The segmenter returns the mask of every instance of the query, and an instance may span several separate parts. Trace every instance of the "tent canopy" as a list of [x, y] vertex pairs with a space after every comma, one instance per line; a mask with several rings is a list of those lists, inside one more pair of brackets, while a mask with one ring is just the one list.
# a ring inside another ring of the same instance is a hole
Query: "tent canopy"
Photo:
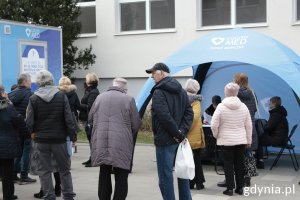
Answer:
[[[300, 57], [289, 48], [278, 41], [266, 35], [245, 29], [238, 28], [222, 31], [217, 31], [197, 39], [186, 45], [167, 58], [164, 62], [169, 66], [171, 75], [191, 67], [193, 68], [193, 77], [201, 83], [201, 93], [204, 98], [202, 105], [202, 111], [210, 104], [212, 96], [217, 94], [223, 97], [223, 93], [224, 85], [233, 80], [233, 75], [238, 72], [244, 72], [248, 74], [250, 86], [255, 92], [258, 98], [260, 111], [262, 118], [268, 118], [268, 101], [271, 96], [278, 96], [282, 97], [283, 103], [289, 114], [288, 119], [291, 127], [296, 123], [300, 124], [300, 120], [298, 116], [300, 112], [298, 101], [298, 96], [300, 96], [300, 85], [298, 80], [300, 80]], [[149, 77], [137, 98], [137, 107], [142, 113], [150, 99], [150, 92], [154, 84], [153, 80]], [[297, 140], [298, 146], [298, 153], [300, 150], [300, 139]]]

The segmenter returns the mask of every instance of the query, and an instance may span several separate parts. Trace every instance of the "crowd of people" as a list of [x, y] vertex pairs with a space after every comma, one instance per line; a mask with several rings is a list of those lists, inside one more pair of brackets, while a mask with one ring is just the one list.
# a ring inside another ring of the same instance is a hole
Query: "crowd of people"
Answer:
[[[100, 200], [110, 200], [113, 192], [111, 174], [115, 175], [114, 200], [125, 200], [128, 192], [128, 176], [131, 170], [136, 136], [141, 125], [141, 118], [138, 112], [134, 98], [127, 94], [127, 80], [122, 78], [115, 78], [108, 90], [100, 94], [97, 88], [99, 79], [95, 73], [87, 73], [85, 83], [85, 92], [80, 101], [76, 92], [76, 88], [68, 77], [62, 77], [59, 81], [59, 85], [55, 87], [53, 75], [45, 69], [37, 73], [36, 82], [39, 88], [35, 92], [31, 91], [31, 78], [29, 74], [20, 74], [16, 85], [12, 86], [10, 93], [6, 94], [4, 88], [0, 85], [0, 161], [3, 196], [3, 200], [11, 200], [19, 198], [14, 194], [14, 182], [21, 184], [36, 183], [35, 179], [29, 177], [30, 174], [39, 176], [41, 187], [40, 191], [34, 194], [34, 198], [52, 200], [62, 195], [64, 200], [73, 200], [76, 195], [73, 190], [71, 170], [71, 164], [72, 146], [77, 142], [77, 133], [80, 129], [78, 125], [78, 120], [82, 121], [89, 143], [91, 152], [87, 161], [82, 163], [87, 167], [100, 167], [98, 189], [98, 196]], [[249, 87], [247, 74], [239, 73], [234, 76], [234, 81], [225, 85], [224, 90], [225, 99], [221, 99], [220, 94], [212, 97], [212, 103], [202, 114], [201, 105], [202, 97], [199, 93], [201, 87], [196, 79], [188, 79], [184, 87], [175, 79], [169, 76], [170, 70], [164, 63], [158, 63], [146, 71], [153, 79], [155, 84], [151, 91], [152, 100], [151, 109], [153, 131], [160, 191], [163, 199], [168, 200], [175, 200], [175, 196], [173, 180], [173, 169], [178, 145], [188, 140], [191, 145], [195, 166], [195, 177], [191, 180], [178, 178], [179, 200], [192, 200], [190, 189], [204, 190], [205, 179], [202, 164], [202, 150], [206, 147], [205, 134], [202, 128], [203, 124], [211, 126], [212, 133], [223, 154], [225, 180], [217, 185], [226, 188], [223, 194], [231, 196], [235, 193], [243, 195], [243, 188], [251, 185], [251, 174], [244, 161], [248, 154], [256, 151], [257, 167], [264, 168], [263, 157], [263, 146], [283, 144], [287, 140], [288, 132], [287, 112], [281, 103], [281, 98], [277, 96], [270, 98], [270, 117], [264, 127], [265, 132], [259, 136], [255, 127], [255, 114], [257, 110], [257, 100], [254, 91]], [[52, 173], [56, 181], [53, 187]]]

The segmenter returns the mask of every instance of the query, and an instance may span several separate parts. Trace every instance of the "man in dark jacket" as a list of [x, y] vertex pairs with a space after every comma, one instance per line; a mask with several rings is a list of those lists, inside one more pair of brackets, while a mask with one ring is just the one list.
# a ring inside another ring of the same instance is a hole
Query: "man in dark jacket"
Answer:
[[[14, 179], [18, 181], [19, 180], [21, 184], [32, 183], [36, 182], [36, 180], [31, 178], [28, 176], [29, 166], [29, 157], [31, 146], [31, 141], [30, 134], [24, 120], [25, 120], [26, 114], [26, 108], [27, 108], [30, 96], [34, 93], [31, 92], [31, 78], [29, 74], [25, 73], [19, 75], [18, 80], [18, 87], [14, 90], [8, 94], [8, 96], [10, 100], [11, 101], [18, 112], [23, 118], [24, 119], [19, 130], [19, 136], [22, 150], [22, 154], [21, 157], [16, 158], [15, 161], [14, 165], [15, 175]], [[18, 172], [20, 172], [20, 181], [17, 175]]]
[[75, 126], [67, 97], [64, 92], [59, 91], [57, 87], [53, 86], [54, 82], [52, 74], [48, 71], [42, 70], [37, 73], [37, 83], [40, 87], [30, 98], [30, 99], [27, 111], [26, 122], [29, 130], [32, 135], [33, 140], [36, 144], [36, 151], [38, 155], [37, 164], [39, 167], [36, 173], [38, 173], [44, 194], [44, 199], [54, 200], [56, 198], [53, 187], [52, 179], [51, 177], [53, 169], [50, 164], [52, 158], [56, 161], [61, 180], [63, 197], [64, 200], [73, 200], [75, 195], [73, 191], [72, 177], [70, 171], [71, 162], [70, 157], [70, 146], [66, 146], [66, 138], [69, 136], [73, 142], [76, 141], [76, 133]]
[[287, 141], [289, 128], [288, 125], [287, 116], [287, 112], [285, 108], [281, 105], [281, 98], [277, 96], [270, 98], [270, 108], [269, 112], [270, 114], [269, 119], [265, 125], [264, 128], [264, 133], [259, 139], [259, 144], [257, 152], [257, 156], [258, 162], [257, 161], [258, 168], [264, 168], [263, 155], [263, 146], [278, 145], [285, 145]]
[[[154, 135], [154, 141], [156, 148], [156, 153], [157, 165], [159, 180], [159, 185], [163, 199], [175, 200], [172, 171], [177, 148], [179, 143], [184, 142], [193, 120], [193, 112], [186, 93], [178, 81], [168, 76], [169, 72], [169, 68], [163, 63], [157, 63], [150, 69], [146, 70], [147, 73], [152, 74], [155, 84], [151, 91], [152, 97], [152, 127]], [[179, 198], [181, 200], [192, 200], [189, 185], [189, 180], [178, 178]]]

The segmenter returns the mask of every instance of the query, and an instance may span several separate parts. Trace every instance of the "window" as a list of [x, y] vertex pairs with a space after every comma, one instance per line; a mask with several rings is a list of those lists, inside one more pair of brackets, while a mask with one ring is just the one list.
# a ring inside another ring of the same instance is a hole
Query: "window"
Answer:
[[230, 20], [231, 12], [230, 10], [231, 4], [230, 0], [203, 0], [202, 3], [202, 24], [203, 26], [222, 25], [230, 24]]
[[175, 0], [118, 0], [117, 6], [118, 14], [118, 32], [139, 31], [149, 31], [161, 29], [175, 29]]
[[250, 23], [257, 23], [266, 22], [266, 0], [236, 0], [236, 22], [237, 24]]
[[300, 0], [297, 0], [296, 3], [296, 14], [297, 12], [296, 20], [299, 21], [300, 21]]
[[220, 26], [233, 26], [237, 24], [249, 24], [266, 23], [266, 0], [199, 0], [199, 14], [199, 27]]
[[174, 0], [152, 0], [150, 1], [151, 19], [151, 29], [156, 29], [171, 28], [175, 28], [175, 4]]
[[145, 30], [146, 28], [146, 7], [145, 2], [136, 2], [134, 3], [125, 3], [120, 5], [121, 7], [121, 31], [126, 31], [141, 30]]
[[81, 0], [78, 2], [82, 2], [83, 3], [78, 3], [78, 5], [80, 8], [81, 13], [79, 17], [78, 16], [78, 21], [81, 22], [81, 37], [89, 36], [93, 36], [96, 35], [96, 7], [95, 0], [94, 1], [90, 0]]

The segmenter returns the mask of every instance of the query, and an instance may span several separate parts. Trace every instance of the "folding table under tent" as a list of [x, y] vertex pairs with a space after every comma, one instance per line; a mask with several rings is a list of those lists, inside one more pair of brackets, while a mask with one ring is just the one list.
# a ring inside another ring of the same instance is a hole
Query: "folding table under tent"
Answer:
[[[258, 100], [260, 117], [268, 119], [269, 115], [268, 110], [269, 99], [273, 96], [281, 96], [283, 104], [288, 112], [288, 119], [290, 128], [296, 124], [300, 124], [300, 109], [299, 105], [300, 89], [300, 57], [292, 50], [278, 41], [270, 37], [260, 33], [246, 29], [238, 28], [222, 31], [217, 31], [197, 39], [188, 44], [177, 51], [170, 56], [163, 62], [169, 66], [171, 76], [185, 69], [192, 67], [193, 71], [191, 75], [200, 83], [201, 87], [200, 94], [204, 97], [202, 103], [202, 112], [210, 105], [212, 95], [219, 95], [224, 98], [224, 88], [225, 84], [232, 81], [235, 73], [242, 72], [248, 74], [250, 86], [254, 90]], [[150, 92], [154, 84], [153, 80], [149, 77], [142, 89], [137, 98], [137, 106], [142, 116], [145, 109], [151, 99]], [[300, 137], [296, 130], [293, 142], [296, 146], [295, 148], [296, 152], [300, 153]]]

